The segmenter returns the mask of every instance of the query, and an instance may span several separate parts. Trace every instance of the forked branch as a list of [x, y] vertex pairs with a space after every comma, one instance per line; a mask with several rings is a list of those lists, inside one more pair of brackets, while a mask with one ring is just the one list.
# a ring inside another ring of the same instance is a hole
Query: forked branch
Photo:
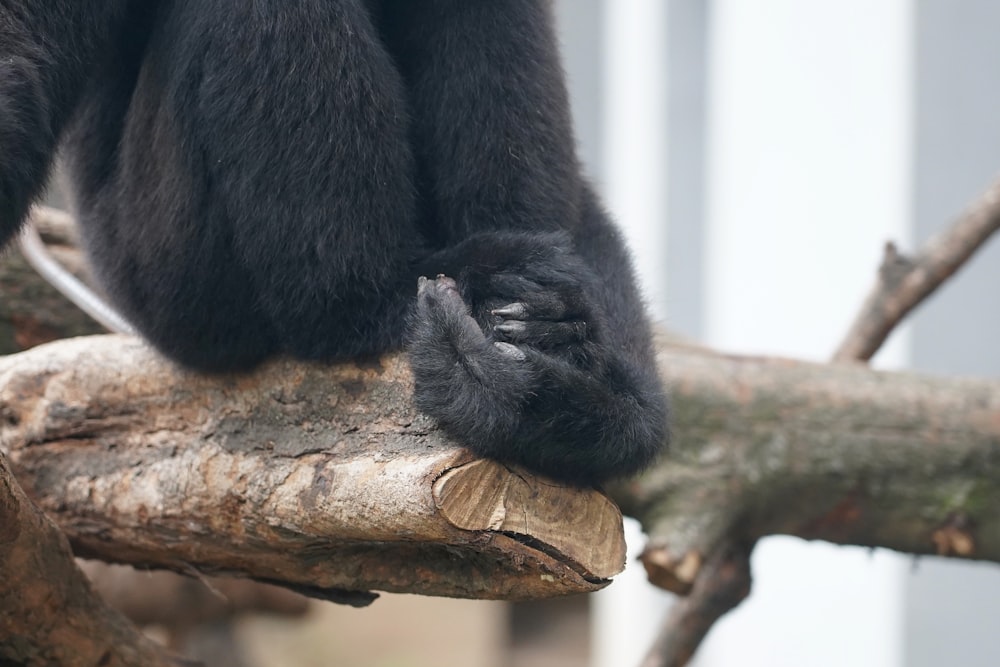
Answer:
[[1000, 227], [1000, 180], [998, 180], [951, 226], [932, 239], [912, 258], [901, 255], [893, 243], [886, 243], [883, 261], [877, 280], [834, 357], [836, 362], [865, 361], [870, 360], [902, 319], [958, 270]]

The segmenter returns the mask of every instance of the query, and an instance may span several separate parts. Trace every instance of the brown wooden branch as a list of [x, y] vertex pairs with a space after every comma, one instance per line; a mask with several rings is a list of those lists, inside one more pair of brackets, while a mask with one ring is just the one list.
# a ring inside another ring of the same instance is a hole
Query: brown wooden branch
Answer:
[[[833, 359], [838, 362], [870, 360], [902, 319], [962, 266], [1000, 226], [1000, 180], [950, 228], [929, 241], [917, 257], [912, 259], [900, 254], [893, 243], [887, 243], [878, 280]], [[648, 547], [642, 557], [653, 583], [682, 594], [695, 593], [675, 605], [646, 660], [645, 665], [685, 665], [713, 623], [722, 615], [737, 606], [745, 597], [744, 587], [734, 585], [724, 572], [747, 572], [746, 590], [749, 589], [749, 551], [723, 549], [726, 553], [724, 560], [717, 551], [708, 556], [716, 566], [701, 567], [707, 556], [698, 550], [682, 551], [662, 545]], [[971, 550], [969, 539], [965, 532], [942, 529], [934, 534], [933, 540], [939, 552], [963, 553]], [[714, 521], [711, 517], [700, 514], [688, 519], [688, 530], [698, 530], [701, 523]], [[725, 562], [725, 570], [720, 570], [719, 562]]]
[[276, 361], [250, 376], [206, 377], [180, 371], [132, 337], [108, 336], [64, 340], [0, 360], [0, 445], [8, 451], [22, 486], [55, 518], [81, 556], [190, 573], [232, 573], [285, 585], [308, 594], [361, 604], [370, 602], [369, 589], [465, 597], [519, 599], [601, 589], [624, 565], [624, 547], [620, 512], [602, 493], [559, 486], [527, 473], [473, 458], [468, 451], [446, 441], [428, 418], [418, 415], [410, 402], [411, 382], [406, 362], [399, 355], [364, 365], [325, 366]]
[[181, 664], [131, 626], [121, 614], [105, 605], [76, 565], [67, 541], [52, 522], [26, 496], [14, 479], [6, 456], [0, 450], [0, 664], [28, 667], [48, 667], [52, 665], [89, 667], [94, 665], [140, 667], [174, 666]]
[[[427, 509], [427, 484], [443, 532], [465, 528], [481, 536], [448, 552], [478, 564], [435, 573], [464, 580], [510, 577], [500, 566], [483, 567], [484, 559], [528, 561], [502, 544], [521, 512], [486, 501], [470, 512], [464, 500], [445, 512], [455, 475], [444, 472], [455, 468], [481, 488], [496, 471], [483, 461], [463, 469], [466, 453], [442, 443], [432, 425], [412, 412], [406, 370], [393, 358], [374, 368], [322, 369], [277, 363], [247, 378], [201, 379], [177, 374], [125, 338], [55, 344], [23, 366], [18, 356], [1, 364], [0, 421], [9, 413], [0, 443], [14, 442], [19, 472], [83, 550], [96, 555], [190, 571], [241, 570], [259, 578], [287, 580], [298, 586], [366, 587], [465, 595], [483, 591], [448, 591], [398, 576], [423, 558], [439, 559], [438, 543], [411, 552], [390, 543], [386, 560], [361, 539], [357, 552], [346, 553], [330, 530], [341, 530], [352, 505], [367, 518], [385, 496], [352, 483], [358, 469], [408, 490]], [[742, 570], [731, 547], [777, 533], [906, 551], [1000, 561], [1000, 489], [993, 483], [1000, 471], [1000, 384], [873, 372], [860, 367], [816, 365], [783, 360], [730, 357], [659, 341], [660, 363], [675, 400], [675, 442], [672, 454], [648, 474], [613, 489], [626, 512], [640, 518], [652, 538], [643, 559], [653, 581], [679, 593], [694, 592], [695, 601], [683, 604], [672, 623], [688, 634], [664, 636], [674, 646], [659, 655], [682, 655], [697, 644], [715, 612], [739, 601], [743, 588], [717, 572]], [[373, 562], [396, 576], [387, 588], [360, 577], [331, 575], [330, 559], [354, 573]], [[427, 444], [429, 449], [404, 465], [414, 471], [401, 483], [392, 461], [412, 454], [398, 439]], [[542, 486], [514, 488], [519, 477], [507, 476], [501, 494], [515, 505]], [[408, 507], [405, 521], [376, 525], [397, 538], [420, 512]], [[247, 503], [262, 487], [275, 489], [258, 504]], [[540, 551], [549, 557], [562, 553], [549, 542]], [[549, 512], [577, 512], [553, 501]], [[192, 531], [179, 523], [188, 514], [195, 518]], [[12, 394], [8, 378], [20, 380]], [[238, 562], [235, 552], [254, 555]], [[350, 460], [351, 451], [369, 460]], [[275, 547], [286, 554], [275, 561]]]
[[[680, 350], [661, 344], [658, 358], [672, 386], [676, 438], [671, 456], [650, 472], [611, 490], [625, 513], [640, 519], [650, 539], [642, 558], [652, 582], [683, 595], [706, 585], [707, 595], [725, 595], [733, 605], [743, 596], [710, 566], [734, 544], [752, 544], [763, 535], [784, 534], [845, 544], [886, 547], [913, 554], [933, 554], [1000, 562], [1000, 452], [1000, 383], [880, 372], [853, 365], [825, 365], [776, 359], [725, 356], [691, 349]], [[677, 646], [695, 645], [703, 634], [700, 619], [711, 618], [711, 608], [687, 602], [669, 623], [661, 641]]]
[[870, 360], [897, 324], [912, 310], [958, 270], [1000, 227], [1000, 180], [997, 180], [972, 207], [949, 228], [929, 241], [915, 257], [908, 258], [900, 254], [891, 242], [886, 245], [883, 263], [876, 283], [863, 304], [861, 310], [834, 356], [834, 360], [840, 362]]
[[1000, 382], [873, 371], [863, 367], [701, 353], [659, 347], [660, 364], [670, 370], [677, 440], [670, 458], [645, 475], [614, 489], [623, 511], [643, 520], [653, 545], [676, 555], [665, 561], [677, 580], [690, 582], [715, 546], [735, 538], [748, 542], [768, 534], [785, 534], [846, 544], [886, 547], [913, 554], [936, 554], [1000, 562], [1000, 457]]
[[[751, 586], [750, 565], [750, 553], [753, 545], [728, 544], [717, 549], [701, 569], [692, 589], [688, 595], [675, 601], [670, 610], [663, 629], [642, 662], [640, 667], [682, 667], [688, 663], [703, 639], [720, 618], [733, 609], [749, 595]], [[647, 552], [643, 560], [648, 563], [654, 556]]]
[[[607, 545], [595, 536], [612, 533], [583, 510], [602, 497], [570, 494], [521, 474], [513, 475], [441, 441], [431, 423], [413, 411], [406, 367], [397, 356], [375, 365], [326, 368], [278, 362], [249, 377], [204, 378], [178, 372], [132, 339], [110, 336], [59, 342], [0, 361], [0, 443], [10, 451], [23, 482], [61, 524], [83, 554], [192, 572], [239, 571], [261, 579], [282, 581], [317, 593], [364, 588], [489, 597], [519, 597], [598, 587], [603, 581], [579, 575], [580, 563], [621, 561], [585, 551]], [[726, 546], [777, 533], [906, 551], [1000, 560], [1000, 383], [870, 371], [863, 367], [726, 356], [660, 343], [658, 359], [672, 387], [677, 438], [671, 456], [645, 475], [614, 489], [625, 511], [641, 519], [651, 539], [645, 560], [654, 580], [685, 593]], [[468, 488], [495, 491], [496, 497], [469, 495]]]

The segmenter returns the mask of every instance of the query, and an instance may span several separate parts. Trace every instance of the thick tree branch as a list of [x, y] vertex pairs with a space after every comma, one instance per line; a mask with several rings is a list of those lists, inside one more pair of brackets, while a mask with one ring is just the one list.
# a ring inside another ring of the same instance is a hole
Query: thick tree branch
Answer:
[[647, 475], [618, 487], [613, 494], [625, 512], [642, 520], [651, 540], [644, 559], [654, 578], [676, 592], [687, 593], [709, 555], [732, 540], [749, 543], [766, 534], [785, 534], [846, 544], [886, 547], [913, 554], [931, 554], [1000, 561], [1000, 433], [1000, 383], [872, 371], [861, 367], [715, 355], [660, 347], [660, 363], [670, 372], [678, 438], [671, 457]]
[[[892, 243], [887, 244], [878, 280], [835, 356], [834, 361], [868, 361], [878, 350], [898, 323], [965, 263], [1000, 226], [1000, 180], [949, 229], [929, 242], [914, 260], [900, 255]], [[693, 593], [674, 607], [646, 661], [647, 665], [684, 665], [713, 623], [745, 598], [744, 586], [736, 586], [726, 573], [746, 572], [747, 580], [745, 589], [749, 588], [749, 550], [721, 548], [725, 555], [717, 551], [709, 555], [709, 566], [701, 567], [706, 555], [697, 550], [680, 553], [660, 546], [648, 547], [643, 557], [652, 581], [668, 589], [683, 593], [695, 588]], [[955, 527], [938, 530], [933, 538], [940, 552], [969, 550], [971, 544], [964, 530]], [[693, 524], [709, 520], [705, 515], [692, 518]], [[965, 518], [956, 517], [957, 524], [965, 526]]]
[[179, 371], [132, 337], [110, 336], [61, 341], [0, 360], [0, 445], [8, 451], [24, 489], [59, 523], [79, 555], [191, 573], [234, 573], [284, 584], [311, 595], [362, 604], [370, 600], [368, 589], [467, 597], [518, 599], [597, 590], [624, 566], [624, 548], [620, 512], [606, 497], [594, 491], [571, 489], [486, 461], [474, 460], [466, 450], [446, 442], [428, 418], [416, 414], [409, 397], [412, 389], [407, 364], [397, 355], [372, 364], [332, 367], [276, 362], [247, 377], [205, 377]]
[[124, 617], [104, 604], [76, 565], [66, 540], [53, 523], [31, 503], [13, 478], [6, 456], [0, 451], [0, 664], [45, 667], [52, 665], [89, 667], [95, 665], [141, 667], [174, 666], [179, 664], [127, 622]]
[[884, 258], [877, 281], [840, 347], [833, 356], [835, 361], [868, 361], [881, 346], [896, 325], [913, 309], [959, 269], [1000, 227], [1000, 181], [996, 181], [954, 224], [939, 235], [931, 239], [915, 257], [908, 258], [900, 254], [891, 242], [886, 245]]
[[[382, 502], [404, 488], [426, 509], [428, 482], [433, 510], [450, 530], [468, 529], [480, 536], [457, 547], [460, 558], [479, 562], [434, 573], [468, 582], [470, 571], [487, 582], [488, 595], [510, 596], [509, 582], [489, 589], [490, 577], [508, 577], [502, 566], [481, 567], [483, 559], [528, 561], [509, 547], [534, 543], [499, 544], [521, 512], [482, 497], [470, 503], [453, 477], [474, 479], [472, 488], [488, 489], [499, 469], [482, 461], [462, 469], [467, 455], [439, 443], [436, 430], [411, 410], [407, 371], [393, 358], [377, 369], [321, 369], [278, 363], [249, 378], [204, 379], [176, 373], [126, 339], [99, 339], [54, 345], [23, 366], [24, 354], [0, 363], [0, 424], [9, 412], [0, 444], [9, 443], [24, 483], [44, 501], [82, 550], [104, 557], [191, 571], [241, 570], [252, 576], [323, 588], [371, 588], [479, 596], [483, 590], [449, 591], [398, 576], [419, 559], [439, 559], [438, 542], [409, 552], [392, 543], [385, 558], [358, 536], [366, 527], [342, 525], [354, 505], [363, 525]], [[1000, 384], [873, 372], [863, 368], [724, 356], [659, 341], [660, 361], [674, 398], [676, 443], [670, 456], [645, 476], [612, 489], [626, 511], [642, 520], [652, 539], [642, 558], [654, 583], [694, 597], [679, 607], [656, 651], [662, 664], [682, 664], [717, 616], [743, 598], [747, 582], [735, 575], [745, 571], [747, 548], [763, 535], [781, 533], [841, 543], [1000, 561], [1000, 491], [993, 482], [1000, 471]], [[335, 558], [343, 571], [369, 571], [369, 561], [397, 575], [389, 587], [361, 576], [331, 574]], [[397, 523], [374, 524], [388, 537], [422, 522], [425, 515], [408, 507]], [[353, 483], [359, 470], [398, 485], [378, 494]], [[247, 504], [247, 493], [264, 487], [290, 502], [279, 511], [273, 498]], [[517, 487], [508, 474], [501, 494], [516, 505], [529, 487]], [[979, 235], [995, 216], [990, 205], [970, 216]], [[414, 460], [396, 438], [432, 444]], [[358, 550], [347, 554], [332, 527], [347, 529]], [[903, 284], [945, 274], [934, 261], [924, 277], [900, 279]], [[543, 501], [554, 515], [574, 512], [559, 501]], [[266, 555], [236, 559], [252, 545]], [[403, 483], [393, 461], [412, 471]], [[178, 522], [193, 515], [195, 529], [188, 531]], [[335, 458], [351, 451], [369, 462]], [[316, 558], [294, 557], [307, 545]], [[541, 553], [558, 556], [550, 541]], [[19, 390], [3, 389], [17, 378]]]
[[[409, 375], [399, 358], [387, 358], [381, 366], [325, 368], [280, 362], [243, 378], [208, 378], [179, 373], [136, 342], [123, 337], [97, 337], [54, 344], [0, 361], [0, 432], [23, 480], [86, 554], [177, 569], [246, 570], [253, 576], [324, 588], [382, 588], [436, 593], [517, 597], [519, 577], [487, 585], [481, 559], [453, 566], [476, 574], [448, 584], [417, 577], [404, 566], [388, 573], [343, 572], [371, 558], [391, 564], [444, 548], [496, 554], [512, 548], [529, 562], [559, 551], [577, 568], [590, 562], [589, 574], [566, 579], [579, 582], [611, 575], [617, 558], [592, 552], [572, 554], [573, 540], [554, 548], [575, 526], [559, 526], [560, 516], [586, 524], [577, 508], [604, 507], [599, 496], [568, 495], [546, 504], [544, 483], [516, 475], [504, 477], [498, 494], [506, 503], [528, 503], [526, 493], [544, 504], [527, 513], [493, 499], [465, 502], [464, 476], [472, 488], [494, 488], [493, 467], [439, 441], [433, 426], [409, 406]], [[874, 372], [864, 368], [724, 356], [661, 345], [659, 356], [673, 389], [676, 431], [685, 435], [658, 467], [615, 491], [625, 510], [643, 520], [652, 540], [646, 556], [656, 579], [683, 593], [719, 544], [777, 533], [907, 551], [1000, 560], [1000, 424], [1000, 387], [997, 383]], [[526, 534], [550, 546], [535, 550], [507, 535]], [[320, 554], [343, 558], [337, 567], [314, 564]], [[582, 530], [589, 545], [604, 528]]]
[[612, 489], [624, 512], [640, 519], [651, 539], [641, 558], [653, 583], [692, 599], [678, 602], [647, 661], [649, 665], [683, 665], [715, 620], [745, 598], [744, 585], [726, 574], [749, 572], [749, 551], [732, 550], [732, 545], [750, 545], [763, 535], [784, 534], [845, 544], [886, 547], [906, 552], [1000, 561], [1000, 419], [1000, 383], [871, 371], [861, 366], [813, 364], [783, 360], [724, 356], [688, 348], [682, 352], [660, 345], [660, 367], [670, 371], [677, 437], [671, 456], [647, 475]]

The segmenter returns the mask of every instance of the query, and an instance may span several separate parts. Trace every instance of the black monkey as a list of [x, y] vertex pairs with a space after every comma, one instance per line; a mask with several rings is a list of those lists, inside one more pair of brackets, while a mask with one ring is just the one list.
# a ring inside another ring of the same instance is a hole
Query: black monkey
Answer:
[[342, 360], [408, 346], [419, 406], [481, 455], [520, 464], [575, 483], [593, 483], [641, 469], [667, 441], [666, 407], [629, 258], [617, 233], [580, 174], [548, 2], [534, 0], [0, 0], [0, 245], [12, 238], [42, 187], [57, 148], [65, 155], [84, 240], [99, 279], [120, 311], [162, 352], [185, 366], [206, 371], [244, 370], [277, 353], [307, 359]]

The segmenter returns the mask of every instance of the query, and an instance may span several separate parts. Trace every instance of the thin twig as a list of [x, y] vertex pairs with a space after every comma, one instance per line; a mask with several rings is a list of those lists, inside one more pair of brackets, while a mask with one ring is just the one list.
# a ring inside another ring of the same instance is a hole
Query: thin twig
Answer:
[[870, 360], [887, 338], [896, 325], [912, 310], [958, 270], [1000, 227], [1000, 180], [998, 180], [950, 227], [930, 240], [914, 258], [909, 259], [899, 254], [894, 245], [888, 243], [877, 281], [833, 358], [837, 362]]
[[676, 601], [668, 615], [662, 630], [641, 664], [641, 667], [682, 667], [687, 664], [702, 641], [717, 620], [734, 608], [749, 595], [751, 585], [750, 560], [751, 545], [731, 544], [718, 550], [699, 572], [690, 595]]

